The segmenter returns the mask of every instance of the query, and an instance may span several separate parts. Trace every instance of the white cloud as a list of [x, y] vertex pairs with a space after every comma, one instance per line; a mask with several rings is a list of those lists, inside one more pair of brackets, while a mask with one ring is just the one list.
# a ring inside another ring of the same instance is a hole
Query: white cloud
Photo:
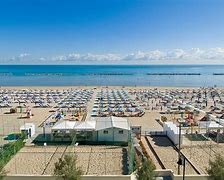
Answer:
[[28, 56], [30, 56], [30, 54], [26, 53], [22, 53], [18, 56], [20, 58], [24, 58]]
[[211, 59], [224, 59], [224, 48], [212, 48], [210, 49], [204, 53], [204, 58]]
[[66, 55], [62, 55], [58, 56], [52, 58], [53, 61], [70, 62], [74, 61], [77, 62], [91, 62], [95, 61], [100, 62], [111, 62], [116, 61], [114, 62], [120, 61], [127, 62], [125, 61], [134, 62], [141, 62], [162, 61], [176, 61], [180, 62], [182, 60], [187, 60], [192, 61], [190, 60], [195, 60], [199, 61], [216, 59], [217, 60], [224, 60], [224, 48], [213, 48], [205, 50], [197, 48], [193, 48], [188, 50], [180, 49], [176, 49], [165, 51], [157, 50], [142, 52], [144, 51], [139, 51], [127, 54], [94, 54], [90, 53], [84, 54], [74, 53]]
[[100, 54], [88, 53], [84, 54], [78, 53], [72, 53], [65, 55], [61, 55], [53, 57], [42, 57], [36, 58], [32, 60], [32, 57], [27, 53], [22, 53], [18, 55], [11, 58], [11, 62], [18, 62], [47, 63], [88, 63], [92, 64], [95, 63], [125, 63], [165, 63], [220, 63], [224, 63], [224, 48], [216, 47], [218, 48], [203, 49], [197, 48], [187, 49], [173, 49], [164, 51], [160, 50], [144, 51], [139, 51], [131, 53], [125, 54], [118, 54], [112, 53]]
[[166, 56], [165, 54], [165, 59], [175, 59], [173, 60], [183, 59], [187, 57], [188, 55], [189, 54], [182, 49], [175, 49], [167, 52], [165, 52]]
[[53, 61], [78, 61], [76, 62], [83, 61], [116, 61], [121, 60], [121, 57], [119, 55], [115, 54], [93, 54], [89, 53], [85, 54], [71, 53], [73, 54], [63, 55], [57, 56], [52, 58]]
[[42, 61], [46, 61], [46, 58], [42, 57], [40, 57], [39, 60]]
[[26, 53], [22, 53], [16, 56], [11, 57], [10, 60], [13, 61], [21, 61], [27, 59], [28, 56], [29, 58], [30, 54]]
[[149, 59], [152, 60], [160, 60], [165, 59], [166, 55], [167, 54], [163, 52], [158, 50], [154, 50], [156, 51], [151, 51], [149, 54]]

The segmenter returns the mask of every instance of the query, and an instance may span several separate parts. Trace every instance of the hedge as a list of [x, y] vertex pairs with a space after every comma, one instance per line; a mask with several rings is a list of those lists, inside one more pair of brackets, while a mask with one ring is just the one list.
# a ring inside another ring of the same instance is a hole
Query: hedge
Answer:
[[9, 144], [4, 145], [0, 153], [0, 168], [3, 168], [17, 152], [23, 147], [25, 143], [23, 142], [25, 138], [26, 137], [22, 134], [21, 133], [19, 137], [16, 141], [8, 143]]

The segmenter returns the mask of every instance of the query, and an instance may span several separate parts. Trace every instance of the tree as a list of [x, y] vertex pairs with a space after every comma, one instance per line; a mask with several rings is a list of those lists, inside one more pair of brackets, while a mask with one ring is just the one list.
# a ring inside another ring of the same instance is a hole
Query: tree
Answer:
[[155, 171], [155, 165], [151, 162], [153, 161], [150, 161], [146, 158], [144, 158], [142, 164], [137, 170], [137, 172], [136, 176], [138, 180], [153, 180], [155, 176], [154, 169]]
[[2, 166], [0, 166], [0, 180], [3, 180], [6, 175], [6, 172]]
[[77, 156], [75, 155], [65, 155], [63, 159], [61, 158], [59, 158], [59, 161], [55, 163], [54, 175], [58, 177], [57, 179], [74, 180], [80, 180], [81, 178], [82, 173], [83, 173], [79, 166], [78, 168], [77, 165]]
[[218, 154], [212, 162], [210, 159], [209, 164], [209, 168], [207, 169], [207, 173], [210, 175], [211, 179], [216, 180], [224, 180], [224, 157], [219, 154]]

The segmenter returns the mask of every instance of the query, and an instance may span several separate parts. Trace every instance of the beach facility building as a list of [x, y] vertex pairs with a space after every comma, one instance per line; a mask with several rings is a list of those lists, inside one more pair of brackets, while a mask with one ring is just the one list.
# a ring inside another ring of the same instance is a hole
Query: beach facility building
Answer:
[[97, 139], [95, 139], [99, 142], [128, 142], [128, 141], [130, 138], [130, 126], [128, 120], [124, 118], [112, 116], [108, 117], [102, 117], [96, 120], [96, 126], [95, 130], [97, 135], [96, 134]]
[[76, 123], [76, 121], [60, 121], [58, 122], [52, 127], [51, 132], [51, 140], [58, 141], [71, 141], [72, 139], [72, 137], [74, 133], [74, 127]]
[[33, 137], [35, 134], [35, 124], [33, 123], [26, 123], [20, 127], [20, 132], [25, 134], [26, 138], [27, 139]]
[[[163, 125], [163, 131], [175, 145], [178, 145], [180, 141], [180, 144], [184, 143], [183, 142], [183, 138], [182, 138], [184, 133], [181, 131], [179, 131], [179, 127], [175, 124], [172, 122], [165, 122]], [[180, 135], [179, 135], [181, 132], [181, 137], [179, 141], [179, 139]]]
[[109, 117], [101, 117], [90, 120], [84, 121], [60, 121], [53, 126], [51, 130], [51, 140], [54, 141], [71, 141], [83, 143], [104, 144], [115, 144], [126, 143], [130, 140], [131, 134], [131, 129], [128, 120], [125, 118], [111, 116]]

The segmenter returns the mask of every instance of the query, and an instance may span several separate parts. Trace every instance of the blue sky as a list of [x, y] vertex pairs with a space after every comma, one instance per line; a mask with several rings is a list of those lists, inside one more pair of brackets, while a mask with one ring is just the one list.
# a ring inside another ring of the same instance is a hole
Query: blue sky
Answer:
[[0, 63], [60, 63], [64, 64], [95, 63], [113, 63], [117, 64], [122, 63], [147, 63], [165, 64], [174, 63], [180, 64], [185, 63], [198, 63], [215, 64], [224, 62], [224, 0], [64, 0], [2, 0], [0, 3]]

